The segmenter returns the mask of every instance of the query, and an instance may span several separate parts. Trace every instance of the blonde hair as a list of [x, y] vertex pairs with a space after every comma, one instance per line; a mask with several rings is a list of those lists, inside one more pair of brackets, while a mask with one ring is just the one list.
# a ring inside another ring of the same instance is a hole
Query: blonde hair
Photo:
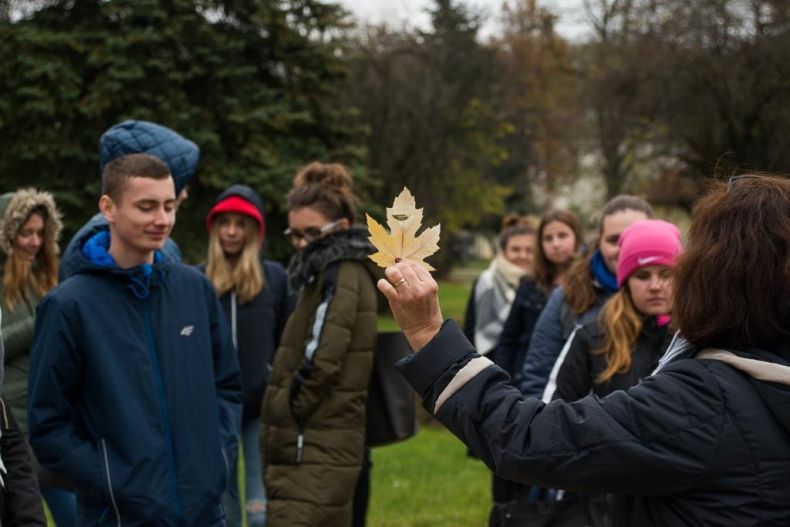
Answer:
[[631, 354], [643, 327], [643, 321], [641, 316], [634, 305], [627, 284], [611, 297], [603, 307], [599, 316], [599, 320], [604, 332], [604, 342], [602, 348], [593, 353], [604, 355], [607, 365], [606, 369], [595, 379], [595, 383], [603, 383], [611, 379], [614, 375], [628, 371], [631, 365]]
[[212, 283], [218, 296], [236, 290], [240, 305], [248, 302], [261, 292], [265, 285], [263, 268], [259, 256], [258, 233], [258, 225], [254, 219], [244, 215], [244, 246], [235, 265], [231, 265], [222, 248], [219, 237], [219, 223], [217, 219], [221, 218], [224, 213], [220, 213], [212, 223], [209, 235], [209, 243], [206, 270], [206, 275]]
[[[44, 239], [40, 251], [33, 262], [20, 257], [18, 251], [12, 250], [5, 263], [3, 274], [3, 303], [10, 311], [19, 302], [26, 298], [26, 291], [30, 291], [39, 297], [43, 296], [57, 285], [58, 265], [58, 256], [59, 252], [53, 231], [52, 220], [45, 206], [35, 206], [27, 216], [20, 226], [20, 230], [33, 214], [40, 214], [44, 220], [45, 230]], [[17, 231], [10, 243], [14, 243], [20, 231]]]

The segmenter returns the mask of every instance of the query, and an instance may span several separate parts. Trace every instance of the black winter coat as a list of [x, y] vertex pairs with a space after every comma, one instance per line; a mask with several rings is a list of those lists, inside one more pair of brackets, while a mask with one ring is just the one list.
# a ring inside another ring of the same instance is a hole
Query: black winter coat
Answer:
[[44, 512], [29, 447], [24, 435], [19, 428], [10, 407], [2, 400], [0, 404], [0, 427], [2, 427], [2, 436], [0, 440], [0, 451], [7, 473], [2, 475], [4, 485], [0, 494], [0, 527], [15, 527], [46, 526]]
[[[421, 351], [399, 363], [399, 368], [423, 399], [426, 408], [472, 449], [497, 475], [518, 482], [589, 492], [615, 493], [615, 526], [790, 526], [790, 359], [787, 342], [764, 349], [735, 351], [737, 367], [718, 360], [685, 358], [668, 363], [660, 372], [626, 391], [617, 391], [602, 399], [592, 395], [570, 404], [558, 399], [547, 405], [536, 399], [526, 399], [508, 383], [507, 374], [478, 354], [451, 320]], [[744, 369], [758, 363], [774, 381], [759, 381]], [[744, 359], [756, 359], [744, 367]]]
[[524, 279], [520, 284], [510, 311], [505, 323], [498, 343], [493, 352], [492, 360], [509, 374], [513, 385], [519, 388], [523, 375], [523, 368], [531, 337], [537, 321], [547, 302], [547, 295], [533, 279]]
[[235, 337], [243, 389], [243, 420], [260, 417], [263, 397], [271, 371], [274, 356], [288, 315], [287, 288], [287, 276], [282, 266], [278, 262], [262, 261], [265, 277], [265, 286], [256, 297], [244, 304], [238, 304], [235, 293], [231, 292], [224, 294], [219, 299]]
[[605, 334], [597, 320], [587, 324], [577, 331], [557, 376], [557, 386], [553, 398], [572, 402], [592, 393], [600, 397], [605, 396], [617, 390], [625, 390], [637, 384], [654, 371], [659, 361], [671, 342], [672, 335], [666, 326], [657, 325], [655, 316], [645, 320], [643, 328], [631, 353], [631, 366], [627, 371], [615, 374], [607, 382], [595, 383], [596, 379], [608, 367], [604, 354], [594, 353], [603, 345]]

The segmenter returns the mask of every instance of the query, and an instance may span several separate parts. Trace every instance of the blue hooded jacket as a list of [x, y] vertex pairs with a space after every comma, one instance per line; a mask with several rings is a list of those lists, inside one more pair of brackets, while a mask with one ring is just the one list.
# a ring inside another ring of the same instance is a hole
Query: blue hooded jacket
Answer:
[[40, 464], [77, 486], [79, 497], [79, 525], [172, 526], [220, 526], [225, 521], [220, 498], [226, 487], [230, 458], [234, 460], [241, 415], [241, 380], [227, 322], [210, 283], [195, 269], [171, 262], [157, 254], [155, 262], [124, 270], [116, 266], [108, 252], [110, 234], [102, 233], [77, 241], [81, 249], [71, 254], [75, 275], [47, 295], [38, 305], [29, 381], [30, 440]]
[[[177, 196], [193, 177], [199, 163], [200, 151], [197, 145], [169, 128], [148, 121], [128, 120], [110, 127], [101, 137], [99, 149], [100, 157], [100, 174], [106, 164], [123, 155], [143, 153], [152, 155], [167, 163], [174, 181]], [[59, 281], [63, 281], [76, 272], [68, 263], [74, 261], [72, 253], [78, 250], [75, 240], [93, 236], [99, 232], [108, 230], [107, 222], [101, 214], [96, 214], [78, 231], [68, 244], [64, 252], [59, 272]], [[165, 258], [177, 262], [181, 262], [181, 251], [172, 239], [168, 238], [162, 251]]]

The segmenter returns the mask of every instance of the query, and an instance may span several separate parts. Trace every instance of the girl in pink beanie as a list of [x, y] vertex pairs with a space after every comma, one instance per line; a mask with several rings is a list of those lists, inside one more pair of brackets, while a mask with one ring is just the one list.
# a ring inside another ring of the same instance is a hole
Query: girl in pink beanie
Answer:
[[625, 389], [638, 383], [654, 369], [669, 343], [671, 334], [667, 327], [672, 295], [669, 271], [682, 251], [680, 232], [675, 225], [661, 220], [639, 220], [624, 230], [619, 241], [620, 250], [617, 266], [617, 281], [620, 288], [604, 305], [597, 320], [586, 325], [577, 332], [558, 374], [555, 398], [561, 398], [569, 402], [583, 397], [592, 391], [595, 395], [604, 396], [618, 389]]

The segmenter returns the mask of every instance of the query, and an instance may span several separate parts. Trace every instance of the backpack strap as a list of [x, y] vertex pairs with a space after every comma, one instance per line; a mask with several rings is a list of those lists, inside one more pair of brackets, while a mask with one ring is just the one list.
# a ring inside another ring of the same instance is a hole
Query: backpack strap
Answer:
[[560, 314], [562, 337], [563, 341], [566, 342], [579, 326], [576, 321], [576, 316], [570, 309], [566, 301], [563, 299], [561, 306]]
[[296, 463], [301, 464], [304, 442], [304, 419], [296, 416], [293, 411], [293, 405], [302, 387], [310, 376], [313, 366], [315, 353], [319, 345], [328, 310], [335, 292], [340, 261], [329, 263], [323, 270], [322, 299], [316, 310], [311, 332], [311, 337], [304, 349], [304, 358], [301, 366], [291, 382], [289, 393], [289, 405], [297, 423], [299, 431], [297, 441], [297, 450]]

